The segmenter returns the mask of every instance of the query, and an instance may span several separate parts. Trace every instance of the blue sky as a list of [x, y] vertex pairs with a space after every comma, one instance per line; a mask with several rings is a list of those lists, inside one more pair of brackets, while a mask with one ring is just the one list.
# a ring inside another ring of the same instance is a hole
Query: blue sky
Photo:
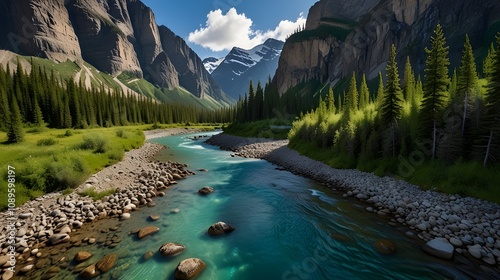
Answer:
[[283, 39], [298, 26], [304, 24], [309, 9], [317, 0], [290, 0], [286, 1], [256, 0], [179, 0], [175, 1], [161, 0], [141, 0], [154, 11], [158, 25], [166, 25], [177, 34], [186, 40], [202, 59], [211, 56], [220, 57], [225, 56], [232, 47], [236, 46], [248, 49], [270, 38]]

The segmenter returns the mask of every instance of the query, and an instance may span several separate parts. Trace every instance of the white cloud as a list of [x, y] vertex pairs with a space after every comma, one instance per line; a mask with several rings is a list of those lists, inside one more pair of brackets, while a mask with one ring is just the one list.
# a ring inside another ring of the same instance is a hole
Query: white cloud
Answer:
[[284, 40], [298, 28], [306, 24], [306, 19], [301, 13], [295, 22], [287, 20], [281, 21], [275, 29], [265, 31], [252, 29], [253, 23], [252, 19], [246, 17], [245, 13], [239, 14], [235, 8], [231, 8], [224, 16], [220, 10], [211, 11], [207, 16], [207, 21], [205, 27], [201, 27], [193, 32], [189, 34], [188, 40], [196, 44], [200, 45], [213, 51], [218, 51], [229, 50], [236, 46], [242, 48], [249, 49], [257, 45], [261, 44], [266, 40], [270, 38]]

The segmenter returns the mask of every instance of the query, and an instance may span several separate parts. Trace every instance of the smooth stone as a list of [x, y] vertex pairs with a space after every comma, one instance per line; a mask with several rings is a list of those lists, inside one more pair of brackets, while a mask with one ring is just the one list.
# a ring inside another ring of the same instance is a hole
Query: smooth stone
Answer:
[[22, 219], [27, 219], [33, 216], [33, 213], [23, 213], [19, 215], [19, 218]]
[[50, 244], [53, 245], [57, 245], [63, 243], [69, 242], [70, 240], [70, 236], [67, 234], [53, 234], [49, 239]]
[[218, 222], [209, 227], [208, 232], [208, 234], [213, 236], [220, 235], [234, 231], [235, 229], [234, 227], [227, 224], [223, 222]]
[[153, 251], [149, 251], [147, 252], [143, 255], [143, 259], [145, 260], [149, 260], [150, 259], [154, 256], [154, 252]]
[[481, 252], [481, 246], [479, 245], [473, 245], [475, 246], [471, 246], [468, 248], [468, 252], [475, 258], [480, 259], [482, 257]]
[[159, 231], [160, 229], [158, 227], [154, 226], [147, 226], [149, 227], [142, 228], [137, 234], [138, 238], [141, 239], [147, 236], [155, 233]]
[[186, 280], [191, 279], [197, 276], [198, 275], [205, 269], [206, 265], [202, 260], [195, 258], [191, 258], [182, 261], [179, 263], [175, 270], [175, 278], [181, 280]]
[[149, 216], [149, 219], [153, 221], [156, 221], [160, 219], [160, 216], [158, 215], [153, 215]]
[[6, 255], [2, 256], [0, 256], [0, 268], [4, 266], [6, 263], [10, 261], [10, 256]]
[[131, 215], [130, 213], [123, 213], [121, 217], [121, 219], [126, 220], [126, 219], [130, 219]]
[[1, 279], [4, 280], [11, 280], [9, 279], [13, 278], [14, 274], [14, 272], [10, 270], [6, 270], [3, 274]]
[[181, 244], [171, 243], [165, 243], [167, 244], [163, 244], [159, 249], [159, 252], [164, 256], [174, 256], [179, 254], [187, 248], [185, 246]]
[[78, 262], [82, 262], [92, 257], [92, 254], [88, 252], [84, 251], [79, 251], [81, 252], [76, 253], [74, 257], [74, 259]]
[[463, 246], [463, 242], [460, 240], [456, 238], [450, 238], [449, 242], [454, 246], [456, 247], [460, 247]]
[[82, 278], [86, 279], [90, 279], [95, 277], [99, 275], [99, 273], [96, 267], [96, 265], [91, 265], [81, 271], [79, 275]]
[[67, 234], [71, 233], [71, 228], [68, 226], [64, 226], [59, 232], [59, 234]]
[[26, 273], [33, 269], [34, 265], [33, 264], [25, 266], [20, 269], [20, 272], [25, 273]]
[[115, 263], [118, 258], [116, 254], [112, 253], [112, 254], [107, 255], [102, 258], [96, 263], [96, 267], [99, 271], [104, 273], [105, 272], [109, 271], [115, 264]]
[[417, 228], [421, 231], [426, 231], [427, 229], [427, 225], [424, 223], [422, 223], [418, 225]]
[[431, 240], [428, 242], [422, 247], [425, 252], [436, 257], [446, 259], [452, 259], [453, 257], [454, 249], [453, 245], [449, 243], [447, 239], [443, 238], [438, 238]]
[[214, 192], [215, 190], [211, 187], [207, 186], [202, 188], [197, 192], [202, 195], [207, 195]]

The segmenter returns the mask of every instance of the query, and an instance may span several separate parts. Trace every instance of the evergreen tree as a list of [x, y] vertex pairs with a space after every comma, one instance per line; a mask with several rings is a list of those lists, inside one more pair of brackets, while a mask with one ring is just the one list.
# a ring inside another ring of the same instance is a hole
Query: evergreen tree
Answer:
[[459, 72], [457, 84], [457, 89], [459, 96], [463, 97], [463, 105], [464, 107], [462, 117], [461, 135], [464, 136], [465, 130], [466, 119], [468, 118], [467, 113], [469, 109], [469, 104], [472, 102], [473, 92], [477, 86], [478, 82], [478, 78], [475, 61], [472, 48], [467, 34], [465, 43], [460, 67]]
[[391, 139], [390, 144], [392, 148], [392, 155], [396, 157], [396, 130], [397, 124], [401, 117], [403, 99], [400, 86], [400, 80], [396, 60], [396, 49], [394, 45], [392, 45], [391, 50], [390, 59], [386, 69], [387, 81], [384, 94], [384, 98], [380, 113], [383, 126], [389, 129]]
[[327, 102], [327, 110], [329, 114], [334, 114], [336, 113], [335, 102], [335, 98], [334, 93], [332, 88], [330, 87], [326, 98]]
[[256, 113], [255, 120], [259, 120], [263, 119], [264, 99], [264, 92], [261, 85], [260, 81], [259, 81], [257, 86], [256, 93], [256, 97], [255, 104], [256, 108], [255, 111]]
[[248, 116], [248, 117], [246, 121], [251, 121], [255, 120], [256, 114], [256, 100], [254, 88], [253, 83], [251, 80], [249, 85], [248, 109], [249, 111]]
[[[486, 94], [484, 100], [485, 106], [484, 115], [481, 122], [483, 130], [480, 140], [484, 140], [481, 146], [479, 147], [480, 151], [479, 151], [483, 158], [483, 165], [486, 166], [491, 162], [500, 160], [500, 54], [497, 52], [493, 57], [493, 71], [490, 76]], [[497, 34], [497, 44], [500, 44], [500, 33]]]
[[489, 78], [493, 72], [494, 56], [496, 55], [496, 51], [493, 43], [492, 43], [489, 48], [488, 53], [483, 63], [483, 77], [485, 78]]
[[438, 132], [440, 121], [442, 118], [442, 114], [448, 98], [448, 86], [450, 82], [448, 74], [448, 67], [450, 63], [448, 56], [449, 47], [446, 46], [446, 42], [441, 25], [438, 24], [431, 39], [431, 49], [425, 49], [427, 54], [425, 74], [424, 90], [424, 94], [421, 107], [420, 120], [420, 127], [422, 136], [425, 140], [430, 139], [432, 142], [432, 158], [434, 159], [436, 155], [437, 141], [439, 136]]
[[10, 112], [7, 94], [6, 90], [2, 87], [0, 89], [0, 129], [4, 130], [8, 128], [8, 124], [10, 123]]
[[7, 136], [8, 138], [7, 142], [10, 143], [19, 143], [24, 141], [24, 131], [22, 125], [22, 118], [18, 103], [18, 102], [15, 96], [12, 96], [11, 101], [10, 107], [12, 108], [10, 119], [10, 122], [8, 126]]
[[358, 93], [356, 79], [355, 73], [353, 72], [350, 82], [350, 85], [348, 93], [346, 99], [347, 97], [346, 103], [347, 109], [352, 112], [354, 112], [359, 109], [358, 108]]
[[457, 91], [458, 76], [457, 73], [456, 69], [454, 69], [453, 73], [449, 87], [449, 94], [452, 98], [456, 95]]
[[408, 102], [412, 102], [416, 84], [414, 72], [410, 62], [410, 58], [407, 56], [404, 70], [403, 91], [403, 98]]
[[380, 107], [382, 105], [384, 98], [384, 93], [385, 89], [384, 88], [384, 84], [382, 74], [383, 73], [379, 72], [379, 83], [377, 93], [376, 101], [377, 107]]
[[44, 127], [45, 125], [44, 119], [43, 118], [42, 111], [40, 107], [37, 99], [35, 97], [35, 101], [33, 114], [34, 124], [38, 127]]
[[368, 105], [370, 101], [370, 94], [367, 83], [365, 74], [362, 75], [362, 80], [361, 80], [359, 96], [360, 96], [359, 101], [359, 108], [362, 109], [366, 108]]

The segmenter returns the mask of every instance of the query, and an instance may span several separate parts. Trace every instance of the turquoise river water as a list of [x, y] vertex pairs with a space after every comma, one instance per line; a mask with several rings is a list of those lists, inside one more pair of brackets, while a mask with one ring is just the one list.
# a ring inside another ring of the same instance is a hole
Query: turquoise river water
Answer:
[[[286, 279], [290, 280], [311, 279], [471, 279], [459, 271], [454, 263], [439, 260], [422, 252], [418, 243], [404, 234], [406, 230], [388, 225], [388, 221], [364, 210], [366, 205], [352, 199], [345, 199], [339, 194], [310, 180], [285, 171], [276, 170], [276, 166], [262, 160], [234, 158], [227, 152], [206, 144], [201, 140], [194, 141], [188, 138], [198, 134], [191, 134], [151, 140], [169, 147], [157, 159], [178, 161], [189, 164], [189, 169], [197, 173], [167, 191], [167, 196], [155, 199], [157, 206], [152, 208], [144, 208], [132, 214], [132, 218], [123, 223], [123, 240], [114, 251], [125, 250], [129, 258], [120, 279], [173, 279], [175, 267], [183, 259], [194, 257], [202, 259], [208, 264], [197, 280], [223, 280], [227, 279], [248, 280]], [[227, 235], [215, 238], [208, 236], [206, 232], [209, 226], [217, 221], [223, 221], [236, 227], [235, 231]], [[158, 253], [158, 248], [169, 241], [184, 244], [188, 249], [174, 258], [167, 258]], [[125, 233], [130, 228], [139, 228], [147, 225], [156, 225], [161, 228], [158, 233], [141, 240]], [[378, 254], [373, 244], [380, 239], [392, 240], [397, 246], [397, 253], [390, 255]], [[208, 196], [201, 196], [196, 193], [202, 186], [212, 186], [216, 191]], [[143, 254], [150, 250], [155, 252], [154, 258], [146, 261], [141, 260]], [[161, 219], [155, 222], [148, 221], [147, 217], [153, 214], [160, 215]], [[181, 211], [176, 214], [170, 212], [177, 208]], [[209, 172], [197, 172], [203, 167]], [[104, 274], [100, 279], [109, 279]]]

